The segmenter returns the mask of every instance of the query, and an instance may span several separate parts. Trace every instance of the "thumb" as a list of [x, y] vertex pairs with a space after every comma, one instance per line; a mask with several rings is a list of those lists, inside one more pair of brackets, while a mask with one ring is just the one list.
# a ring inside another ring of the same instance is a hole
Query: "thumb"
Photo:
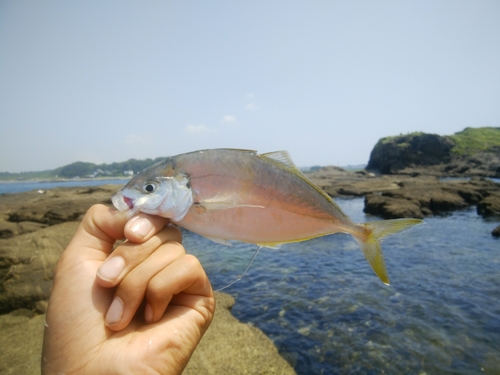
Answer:
[[102, 253], [103, 259], [107, 257], [112, 250], [116, 240], [124, 238], [124, 227], [128, 220], [126, 214], [115, 209], [99, 204], [93, 206], [88, 210], [74, 236], [66, 250], [67, 255], [76, 255], [85, 256], [90, 254], [84, 254], [89, 250], [96, 250]]

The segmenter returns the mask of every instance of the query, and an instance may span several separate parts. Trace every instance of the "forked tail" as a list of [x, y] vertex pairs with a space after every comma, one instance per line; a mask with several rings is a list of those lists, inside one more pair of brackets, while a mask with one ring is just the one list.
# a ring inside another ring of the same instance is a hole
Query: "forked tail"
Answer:
[[361, 248], [366, 258], [374, 271], [377, 275], [385, 284], [389, 285], [390, 283], [386, 268], [385, 262], [383, 256], [380, 243], [382, 239], [388, 236], [410, 228], [416, 225], [423, 223], [423, 221], [418, 219], [397, 219], [393, 220], [387, 220], [371, 222], [362, 224], [363, 230], [358, 233], [353, 234], [353, 236]]

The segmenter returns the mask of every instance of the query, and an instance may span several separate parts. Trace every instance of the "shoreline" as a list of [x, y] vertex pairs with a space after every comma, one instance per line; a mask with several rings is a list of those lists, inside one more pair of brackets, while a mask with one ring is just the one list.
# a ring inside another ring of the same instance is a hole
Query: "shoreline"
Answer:
[[131, 178], [130, 176], [126, 177], [124, 176], [122, 177], [114, 177], [92, 178], [78, 178], [66, 179], [62, 178], [46, 179], [40, 179], [6, 180], [0, 180], [0, 183], [46, 183], [61, 182], [94, 181], [118, 180], [130, 180]]

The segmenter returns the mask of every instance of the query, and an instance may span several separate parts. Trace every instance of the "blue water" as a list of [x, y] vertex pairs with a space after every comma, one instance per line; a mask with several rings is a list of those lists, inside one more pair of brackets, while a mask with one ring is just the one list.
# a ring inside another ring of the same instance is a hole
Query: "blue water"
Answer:
[[[262, 249], [246, 275], [239, 281], [224, 291], [237, 298], [232, 312], [240, 320], [260, 328], [274, 341], [280, 352], [294, 367], [298, 374], [447, 374], [500, 373], [500, 241], [490, 235], [497, 222], [484, 220], [471, 209], [445, 216], [426, 219], [426, 224], [385, 240], [383, 247], [392, 286], [386, 286], [379, 281], [350, 236], [339, 234], [284, 246], [279, 249]], [[254, 246], [240, 244], [230, 247], [215, 244], [194, 234], [185, 232], [184, 246], [200, 258], [216, 289], [233, 281], [245, 267], [255, 250]], [[374, 219], [363, 214], [363, 199], [337, 200], [344, 211], [357, 222]]]
[[116, 184], [123, 185], [128, 181], [123, 179], [110, 179], [88, 180], [82, 180], [74, 179], [76, 180], [54, 181], [36, 181], [4, 182], [0, 182], [0, 194], [22, 192], [34, 190], [45, 190], [54, 188], [65, 187], [99, 186], [105, 184]]
[[[299, 374], [500, 374], [500, 240], [491, 237], [491, 231], [500, 223], [498, 219], [483, 220], [472, 208], [447, 215], [425, 219], [426, 224], [383, 241], [383, 248], [392, 286], [385, 286], [376, 277], [352, 238], [347, 235], [339, 234], [283, 246], [279, 249], [262, 249], [249, 270], [242, 279], [223, 291], [237, 298], [232, 313], [242, 321], [260, 328], [273, 340], [282, 356], [288, 360]], [[239, 243], [231, 247], [216, 244], [195, 234], [184, 231], [184, 245], [188, 251], [198, 256], [207, 271], [215, 290], [233, 282], [245, 268], [255, 251], [255, 246]], [[85, 186], [109, 183], [124, 184], [124, 180], [98, 180], [49, 183], [0, 183], [0, 193], [66, 186]], [[363, 198], [336, 201], [354, 221], [361, 222], [377, 219], [363, 214]]]

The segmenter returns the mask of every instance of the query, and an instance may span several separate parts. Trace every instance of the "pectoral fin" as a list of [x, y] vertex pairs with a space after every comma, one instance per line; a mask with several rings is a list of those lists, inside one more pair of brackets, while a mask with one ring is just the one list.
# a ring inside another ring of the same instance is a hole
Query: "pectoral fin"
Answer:
[[206, 236], [204, 237], [214, 242], [228, 246], [234, 246], [231, 243], [226, 240], [221, 238], [209, 237]]

